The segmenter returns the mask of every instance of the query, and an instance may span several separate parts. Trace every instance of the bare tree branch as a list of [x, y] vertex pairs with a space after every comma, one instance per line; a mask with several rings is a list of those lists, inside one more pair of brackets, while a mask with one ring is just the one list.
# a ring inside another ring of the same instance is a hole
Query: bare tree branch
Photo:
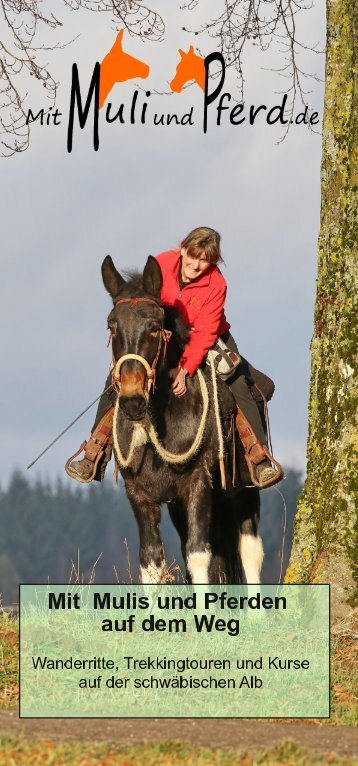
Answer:
[[[34, 44], [39, 25], [43, 24], [52, 29], [56, 29], [61, 24], [52, 14], [46, 18], [38, 9], [38, 0], [0, 0], [0, 8], [5, 24], [5, 34], [0, 42], [0, 144], [2, 156], [10, 156], [14, 153], [23, 151], [27, 148], [29, 140], [29, 127], [26, 123], [26, 116], [23, 105], [25, 94], [20, 94], [18, 83], [22, 74], [26, 73], [36, 78], [44, 87], [50, 103], [54, 103], [56, 92], [56, 84], [47, 67], [36, 60], [38, 49]], [[10, 41], [5, 42], [4, 37]]]
[[[48, 66], [41, 61], [41, 53], [64, 47], [67, 43], [60, 45], [55, 42], [48, 46], [37, 43], [45, 31], [54, 31], [62, 27], [62, 22], [52, 14], [44, 15], [41, 9], [41, 0], [0, 0], [0, 29], [4, 29], [0, 42], [0, 155], [6, 157], [25, 150], [29, 145], [30, 125], [26, 124], [27, 110], [23, 107], [27, 93], [21, 92], [26, 75], [33, 77], [45, 88], [49, 109], [55, 104], [57, 85]], [[138, 0], [63, 0], [63, 7], [67, 6], [75, 11], [80, 9], [111, 14], [111, 18], [116, 28], [125, 27], [130, 34], [152, 41], [163, 40], [165, 29], [161, 16]]]
[[[191, 29], [183, 26], [183, 30], [198, 36], [207, 34], [215, 40], [215, 48], [221, 52], [227, 66], [236, 69], [241, 100], [244, 101], [244, 82], [243, 53], [249, 43], [265, 52], [271, 47], [275, 47], [283, 63], [275, 71], [289, 82], [284, 91], [289, 95], [289, 103], [287, 111], [288, 125], [284, 138], [290, 126], [290, 122], [297, 100], [305, 107], [309, 105], [307, 97], [310, 91], [305, 90], [303, 83], [308, 78], [319, 80], [316, 74], [304, 71], [299, 64], [299, 55], [304, 51], [319, 53], [316, 46], [309, 46], [300, 41], [297, 37], [296, 17], [298, 13], [311, 10], [314, 3], [310, 0], [221, 0], [218, 4], [219, 10], [217, 15], [199, 27]], [[189, 0], [182, 5], [182, 9], [193, 10], [203, 5], [203, 0]]]

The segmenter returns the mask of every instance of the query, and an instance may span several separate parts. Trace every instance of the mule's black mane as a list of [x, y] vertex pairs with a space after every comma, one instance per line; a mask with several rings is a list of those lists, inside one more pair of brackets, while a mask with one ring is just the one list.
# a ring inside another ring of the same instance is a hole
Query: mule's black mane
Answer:
[[123, 271], [123, 275], [126, 279], [126, 281], [121, 288], [119, 297], [144, 297], [145, 293], [143, 289], [143, 274], [136, 270], [128, 269]]
[[190, 333], [190, 328], [183, 320], [180, 313], [175, 307], [162, 304], [164, 309], [165, 317], [165, 328], [171, 331], [176, 342], [179, 347], [182, 351], [188, 342]]
[[[169, 306], [158, 301], [158, 305], [162, 306], [164, 310], [165, 320], [165, 328], [171, 331], [178, 347], [182, 350], [188, 342], [190, 332], [190, 328], [184, 321], [179, 311], [173, 306]], [[136, 297], [149, 297], [152, 299], [157, 300], [156, 296], [149, 295], [143, 288], [143, 274], [135, 270], [124, 270], [123, 274], [126, 280], [114, 302], [119, 298]]]

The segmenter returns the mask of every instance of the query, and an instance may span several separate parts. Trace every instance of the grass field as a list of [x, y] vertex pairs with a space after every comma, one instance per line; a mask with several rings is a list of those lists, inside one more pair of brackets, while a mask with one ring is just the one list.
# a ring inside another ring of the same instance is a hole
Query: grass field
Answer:
[[[327, 720], [327, 724], [352, 726], [356, 725], [357, 693], [356, 683], [357, 675], [357, 646], [349, 631], [346, 635], [333, 637], [331, 643], [331, 719]], [[6, 615], [1, 615], [0, 620], [0, 709], [8, 709], [16, 707], [18, 699], [18, 622], [9, 619]]]
[[0, 615], [0, 709], [6, 709], [13, 708], [17, 705], [18, 697], [18, 622], [10, 620], [6, 614]]
[[199, 748], [174, 742], [120, 748], [96, 744], [86, 745], [69, 743], [59, 744], [43, 741], [27, 741], [16, 738], [0, 738], [0, 766], [72, 766], [257, 766], [261, 765], [270, 766], [327, 766], [357, 766], [358, 760], [339, 758], [333, 755], [315, 755], [304, 750], [291, 742], [280, 743], [273, 749], [252, 753], [238, 753], [231, 750]]
[[[273, 766], [280, 764], [287, 766], [315, 766], [319, 764], [358, 766], [358, 760], [339, 758], [333, 755], [320, 756], [309, 753], [291, 742], [284, 742], [269, 750], [252, 753], [240, 753], [224, 749], [206, 749], [175, 742], [131, 746], [126, 748], [99, 744], [63, 743], [8, 737], [1, 737], [0, 742], [0, 766], [79, 766], [160, 766], [226, 766], [253, 766], [261, 764]], [[332, 639], [332, 656], [331, 679], [332, 701], [331, 719], [325, 725], [354, 725], [357, 706], [357, 698], [354, 691], [354, 680], [356, 676], [356, 650], [352, 636], [346, 635]], [[18, 623], [3, 615], [0, 619], [0, 709], [16, 709], [18, 694]]]

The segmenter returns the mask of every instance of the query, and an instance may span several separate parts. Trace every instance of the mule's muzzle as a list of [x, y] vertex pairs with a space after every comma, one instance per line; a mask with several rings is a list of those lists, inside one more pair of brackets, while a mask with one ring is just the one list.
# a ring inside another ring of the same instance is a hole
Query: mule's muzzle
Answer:
[[136, 421], [142, 420], [145, 416], [147, 411], [147, 403], [146, 399], [142, 396], [138, 395], [131, 396], [121, 395], [119, 398], [119, 406], [126, 416], [128, 418], [131, 420]]

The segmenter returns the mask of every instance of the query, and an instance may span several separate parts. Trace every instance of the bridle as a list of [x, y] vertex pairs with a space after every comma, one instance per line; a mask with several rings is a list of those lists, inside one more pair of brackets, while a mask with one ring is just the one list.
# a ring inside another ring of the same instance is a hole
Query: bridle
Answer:
[[[146, 373], [147, 394], [149, 395], [151, 390], [155, 390], [156, 367], [161, 353], [163, 342], [164, 344], [164, 351], [163, 358], [165, 358], [168, 343], [171, 337], [172, 332], [162, 327], [160, 331], [159, 340], [157, 351], [151, 366], [143, 356], [136, 354], [126, 354], [120, 357], [117, 361], [113, 358], [113, 362], [114, 368], [112, 374], [112, 384], [117, 393], [120, 394], [121, 386], [121, 377], [120, 373], [123, 363], [128, 360], [137, 360], [144, 366]], [[148, 298], [132, 297], [115, 300], [114, 305], [129, 303], [132, 309], [135, 309], [138, 303], [151, 303], [157, 306], [164, 317], [164, 309], [155, 300]]]

